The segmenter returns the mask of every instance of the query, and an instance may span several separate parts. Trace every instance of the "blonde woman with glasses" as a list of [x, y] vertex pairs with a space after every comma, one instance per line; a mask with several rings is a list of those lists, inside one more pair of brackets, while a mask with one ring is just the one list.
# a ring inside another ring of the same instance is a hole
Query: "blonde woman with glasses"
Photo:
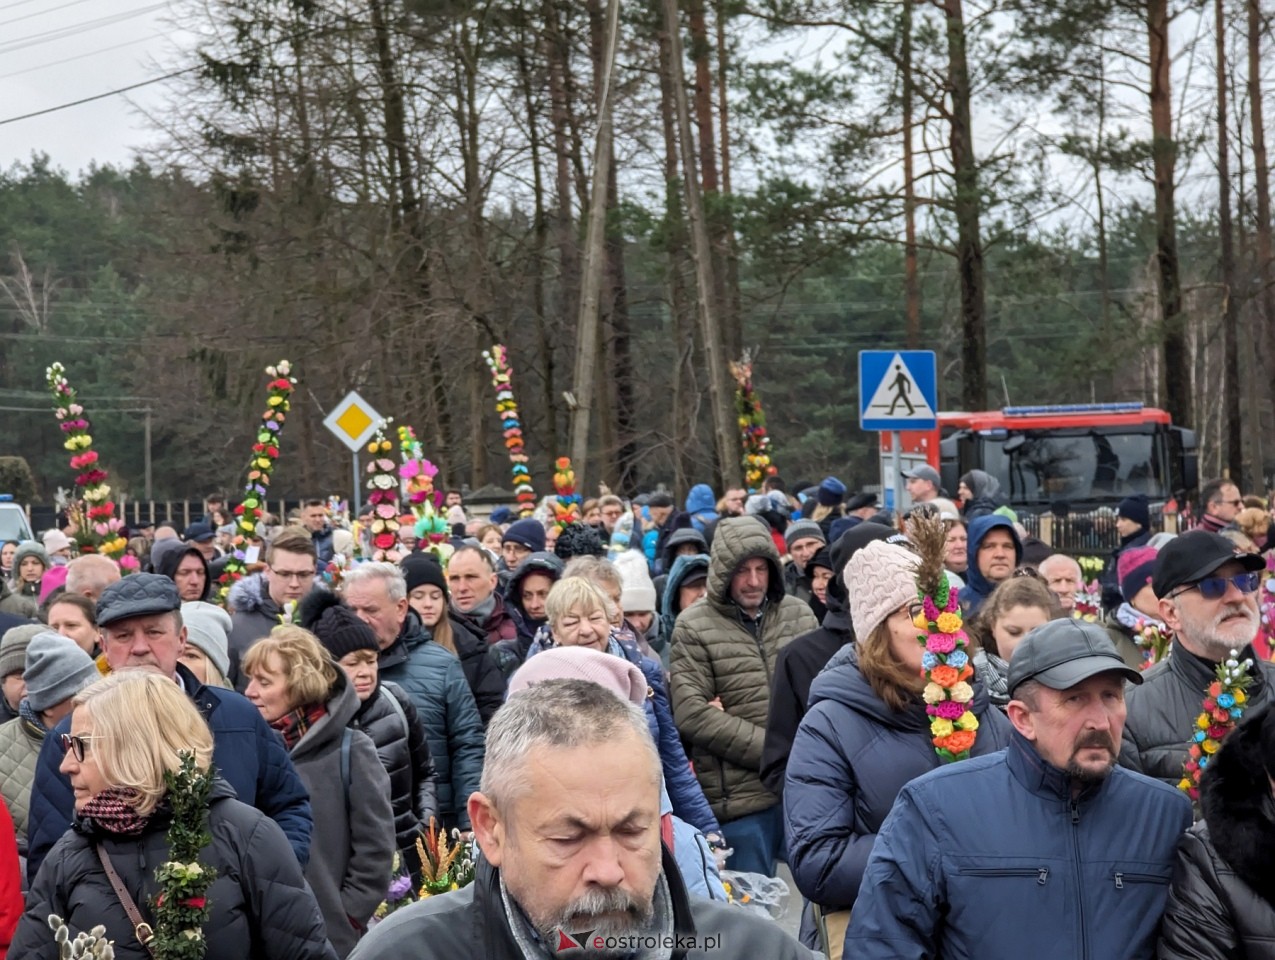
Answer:
[[[213, 737], [197, 709], [176, 683], [149, 672], [125, 671], [96, 682], [75, 696], [69, 733], [60, 735], [65, 754], [60, 770], [69, 777], [75, 796], [75, 823], [43, 860], [8, 955], [25, 960], [57, 960], [60, 952], [46, 921], [52, 913], [63, 918], [73, 933], [102, 924], [119, 960], [150, 960], [131, 912], [153, 927], [152, 900], [159, 891], [154, 871], [169, 858], [168, 831], [172, 820], [164, 774], [178, 769], [182, 752], [191, 752], [200, 771], [211, 768]], [[233, 789], [216, 777], [209, 798], [207, 827], [213, 842], [202, 851], [200, 863], [218, 873], [206, 896], [212, 914], [204, 927], [208, 957], [254, 960], [335, 960], [320, 913], [285, 835], [276, 823], [256, 809], [236, 800]]]

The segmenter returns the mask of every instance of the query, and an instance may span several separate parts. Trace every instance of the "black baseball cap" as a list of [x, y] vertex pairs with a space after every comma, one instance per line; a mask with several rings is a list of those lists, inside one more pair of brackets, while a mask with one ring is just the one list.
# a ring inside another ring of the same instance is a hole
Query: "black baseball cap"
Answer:
[[1135, 684], [1143, 683], [1142, 674], [1127, 665], [1117, 651], [1105, 628], [1097, 624], [1075, 619], [1055, 619], [1030, 631], [1015, 650], [1009, 663], [1008, 688], [1011, 695], [1020, 684], [1032, 679], [1054, 690], [1066, 690], [1097, 674], [1116, 671]]
[[1176, 588], [1195, 583], [1209, 576], [1226, 563], [1238, 561], [1248, 573], [1265, 569], [1265, 561], [1257, 554], [1237, 554], [1233, 542], [1218, 534], [1201, 530], [1186, 532], [1169, 541], [1158, 553], [1151, 587], [1157, 598], [1165, 598]]

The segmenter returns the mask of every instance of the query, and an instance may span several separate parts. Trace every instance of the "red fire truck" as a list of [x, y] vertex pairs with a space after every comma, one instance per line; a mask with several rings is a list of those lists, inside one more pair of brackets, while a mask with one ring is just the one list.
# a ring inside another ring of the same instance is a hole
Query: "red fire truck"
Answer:
[[[1138, 493], [1146, 494], [1154, 508], [1198, 485], [1196, 439], [1192, 430], [1173, 425], [1168, 412], [1134, 403], [1007, 407], [1001, 411], [939, 413], [936, 430], [901, 433], [902, 469], [925, 462], [939, 470], [946, 492], [955, 497], [960, 476], [974, 468], [983, 470], [1000, 480], [1000, 496], [1015, 512], [1040, 513], [1065, 502], [1072, 510], [1089, 511], [1101, 506], [1114, 507], [1122, 498]], [[883, 489], [892, 490], [890, 433], [881, 433]]]

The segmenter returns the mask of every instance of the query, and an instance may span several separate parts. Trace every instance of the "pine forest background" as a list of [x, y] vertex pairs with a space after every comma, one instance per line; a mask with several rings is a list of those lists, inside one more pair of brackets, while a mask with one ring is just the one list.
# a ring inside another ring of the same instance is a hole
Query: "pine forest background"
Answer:
[[[1262, 125], [1271, 87], [1271, 10], [1258, 0], [641, 0], [622, 3], [613, 32], [605, 0], [186, 0], [175, 26], [168, 108], [151, 116], [156, 134], [131, 167], [62, 172], [41, 155], [0, 174], [0, 453], [27, 456], [47, 496], [71, 479], [43, 386], [47, 363], [63, 361], [94, 422], [95, 445], [120, 488], [141, 496], [144, 410], [151, 410], [155, 498], [186, 497], [239, 486], [269, 364], [287, 357], [300, 379], [274, 490], [293, 496], [348, 490], [349, 454], [322, 426], [323, 415], [351, 388], [418, 434], [448, 484], [507, 483], [508, 466], [482, 349], [507, 343], [538, 493], [550, 492], [551, 461], [571, 451], [569, 393], [593, 392], [586, 487], [605, 481], [619, 491], [738, 479], [737, 452], [716, 435], [711, 388], [732, 389], [719, 364], [750, 352], [779, 471], [791, 481], [835, 473], [854, 486], [877, 481], [875, 437], [857, 430], [857, 350], [911, 346], [939, 351], [941, 408], [1141, 399], [1199, 431], [1204, 475], [1228, 469], [1253, 489], [1275, 470], [1271, 368], [1275, 339], [1269, 171]], [[612, 92], [609, 176], [593, 185], [602, 89]], [[579, 321], [590, 261], [599, 265], [598, 326]], [[606, 198], [599, 258], [588, 256], [592, 197]], [[702, 194], [704, 248], [688, 213]], [[706, 352], [700, 310], [711, 313], [717, 332]]]

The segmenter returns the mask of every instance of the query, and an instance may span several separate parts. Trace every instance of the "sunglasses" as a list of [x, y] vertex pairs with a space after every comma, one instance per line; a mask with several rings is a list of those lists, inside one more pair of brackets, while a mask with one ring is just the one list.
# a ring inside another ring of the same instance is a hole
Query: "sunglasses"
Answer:
[[1258, 572], [1246, 572], [1229, 578], [1219, 577], [1209, 577], [1182, 588], [1170, 594], [1166, 599], [1173, 599], [1192, 590], [1198, 590], [1205, 599], [1212, 600], [1218, 600], [1226, 594], [1228, 586], [1232, 585], [1243, 594], [1253, 594], [1258, 588], [1260, 579]]
[[103, 737], [62, 734], [60, 738], [60, 744], [64, 754], [70, 752], [78, 762], [84, 762], [88, 743], [97, 739], [105, 739]]

